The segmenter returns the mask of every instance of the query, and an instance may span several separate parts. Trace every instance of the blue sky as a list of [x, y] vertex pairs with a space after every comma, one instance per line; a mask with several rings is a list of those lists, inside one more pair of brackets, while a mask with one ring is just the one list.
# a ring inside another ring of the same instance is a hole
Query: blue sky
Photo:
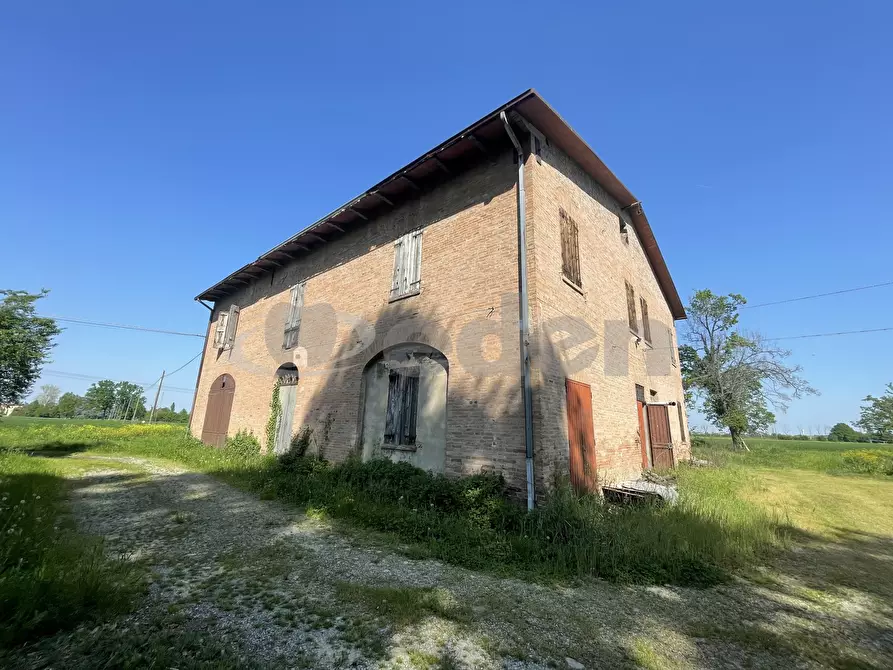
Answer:
[[[5, 3], [0, 14], [0, 287], [53, 290], [42, 306], [44, 313], [204, 333], [208, 314], [192, 296], [524, 89], [535, 86], [643, 201], [681, 295], [702, 287], [742, 293], [755, 303], [892, 280], [888, 254], [893, 242], [888, 204], [893, 174], [891, 4], [886, 2], [614, 3], [473, 3], [274, 3], [84, 2]], [[792, 431], [857, 418], [859, 399], [893, 381], [893, 332], [790, 342], [794, 360], [823, 395], [795, 403], [778, 424]], [[186, 361], [200, 350], [201, 340], [68, 325], [47, 369], [147, 382]], [[893, 326], [891, 287], [745, 312], [743, 324], [774, 336]], [[194, 385], [197, 361], [169, 380], [183, 390]], [[43, 380], [81, 393], [90, 382], [47, 375]], [[164, 404], [189, 405], [191, 393], [168, 390]]]

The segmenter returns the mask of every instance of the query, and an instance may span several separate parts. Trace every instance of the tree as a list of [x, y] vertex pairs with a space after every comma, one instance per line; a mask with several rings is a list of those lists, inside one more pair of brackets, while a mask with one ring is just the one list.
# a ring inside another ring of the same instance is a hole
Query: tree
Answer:
[[111, 380], [102, 380], [91, 385], [85, 395], [89, 407], [97, 413], [99, 417], [104, 418], [109, 417], [115, 405], [116, 397], [116, 384]]
[[834, 425], [829, 432], [828, 439], [832, 441], [843, 442], [855, 442], [859, 440], [860, 435], [854, 428], [847, 424], [842, 422]]
[[67, 392], [60, 397], [57, 407], [59, 416], [65, 418], [77, 418], [83, 416], [87, 413], [88, 405], [87, 399], [72, 392]]
[[126, 419], [134, 418], [139, 413], [144, 415], [146, 398], [143, 394], [143, 388], [135, 383], [126, 382], [119, 382], [116, 386], [116, 400], [117, 416]]
[[688, 328], [685, 338], [686, 343], [680, 349], [684, 389], [687, 395], [701, 402], [701, 409], [709, 421], [718, 427], [729, 429], [734, 449], [747, 448], [743, 438], [744, 434], [764, 431], [776, 419], [767, 405], [784, 410], [791, 399], [815, 392], [799, 375], [800, 367], [786, 365], [783, 361], [791, 353], [774, 346], [757, 333], [742, 334], [738, 328], [738, 308], [747, 301], [739, 294], [715, 295], [709, 290], [699, 290], [692, 297], [688, 309]]
[[43, 405], [56, 405], [59, 399], [61, 391], [57, 385], [47, 384], [40, 387], [41, 392], [37, 397], [37, 402]]
[[888, 383], [884, 394], [880, 397], [868, 396], [864, 399], [867, 404], [862, 406], [860, 412], [860, 418], [857, 424], [872, 436], [885, 442], [893, 440], [893, 383]]
[[47, 295], [46, 289], [38, 294], [30, 294], [24, 291], [0, 290], [0, 369], [0, 407], [19, 404], [22, 398], [29, 393], [49, 356], [50, 349], [54, 346], [53, 338], [61, 332], [53, 319], [37, 316], [34, 303]]

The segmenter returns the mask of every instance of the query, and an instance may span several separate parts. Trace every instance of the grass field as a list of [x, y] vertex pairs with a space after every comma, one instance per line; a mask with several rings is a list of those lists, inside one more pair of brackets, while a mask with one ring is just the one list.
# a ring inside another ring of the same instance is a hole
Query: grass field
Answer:
[[[113, 620], [138, 603], [145, 572], [137, 562], [103, 554], [100, 539], [79, 533], [67, 518], [67, 497], [73, 478], [107, 464], [103, 459], [141, 457], [206, 473], [264, 499], [276, 499], [305, 510], [309, 517], [355, 537], [373, 530], [376, 542], [414, 558], [432, 558], [479, 571], [568, 586], [596, 576], [623, 584], [720, 584], [696, 597], [698, 608], [673, 612], [678, 621], [673, 631], [631, 637], [626, 657], [632, 667], [700, 667], [694, 642], [743, 650], [740, 664], [766, 668], [764, 657], [830, 667], [890, 667], [893, 663], [893, 476], [886, 475], [887, 446], [750, 439], [750, 453], [730, 452], [724, 439], [709, 439], [697, 446], [696, 455], [715, 464], [711, 467], [679, 466], [677, 473], [682, 503], [675, 508], [616, 510], [596, 501], [559, 496], [531, 516], [505, 504], [489, 479], [452, 483], [385, 464], [332, 466], [305, 460], [285, 470], [274, 460], [238, 450], [210, 450], [183, 436], [183, 426], [70, 424], [3, 420], [0, 425], [0, 528], [15, 527], [17, 541], [0, 549], [0, 615], [7, 646], [37, 640], [81, 621]], [[333, 594], [347, 607], [370, 598], [371, 588], [338, 584]], [[401, 591], [400, 607], [412, 609], [415, 590]], [[436, 615], [429, 588], [417, 607]], [[636, 602], [646, 591], [622, 591], [620, 597]], [[146, 475], [125, 460], [115, 467], [134, 468], [134, 483]], [[689, 650], [676, 658], [666, 651], [675, 645]], [[596, 644], [584, 635], [575, 645]], [[597, 624], [580, 620], [581, 632]], [[169, 645], [141, 638], [141, 645]], [[7, 501], [27, 501], [24, 507], [7, 505]], [[175, 513], [176, 524], [190, 517]], [[514, 617], [509, 609], [498, 616]]]
[[0, 422], [8, 426], [41, 425], [87, 425], [110, 426], [119, 426], [126, 425], [133, 422], [128, 422], [115, 420], [93, 419], [55, 418], [30, 417], [20, 416], [10, 416], [0, 419]]

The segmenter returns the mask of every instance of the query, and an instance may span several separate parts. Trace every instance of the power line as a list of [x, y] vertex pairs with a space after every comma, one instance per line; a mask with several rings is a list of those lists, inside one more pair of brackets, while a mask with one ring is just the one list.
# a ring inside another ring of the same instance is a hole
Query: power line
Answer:
[[[51, 369], [44, 369], [41, 373], [49, 375], [76, 380], [87, 381], [102, 381], [107, 380], [115, 382], [120, 382], [125, 381], [136, 384], [146, 390], [150, 389], [158, 383], [159, 379], [150, 384], [135, 382], [129, 380], [109, 379], [109, 378]], [[179, 387], [165, 386], [165, 390], [177, 391], [187, 393], [193, 393], [194, 389]]]
[[205, 335], [199, 334], [138, 326], [114, 323], [94, 321], [49, 315], [43, 315], [41, 316], [59, 321], [99, 327], [123, 329], [164, 334], [182, 336], [196, 337], [204, 339]]
[[827, 333], [800, 335], [780, 337], [770, 338], [763, 338], [764, 340], [771, 341], [798, 339], [817, 338], [835, 336], [880, 332], [893, 331], [893, 327], [885, 327], [887, 328], [868, 329], [848, 331], [843, 331]]
[[172, 372], [167, 374], [166, 377], [169, 377], [174, 374], [180, 371], [186, 367], [198, 358], [202, 353], [200, 350], [195, 356]]
[[743, 305], [739, 309], [750, 309], [762, 307], [782, 304], [824, 297], [859, 291], [889, 286], [893, 285], [893, 281], [890, 281], [882, 283], [840, 290], [817, 294], [810, 295], [787, 299], [750, 305]]

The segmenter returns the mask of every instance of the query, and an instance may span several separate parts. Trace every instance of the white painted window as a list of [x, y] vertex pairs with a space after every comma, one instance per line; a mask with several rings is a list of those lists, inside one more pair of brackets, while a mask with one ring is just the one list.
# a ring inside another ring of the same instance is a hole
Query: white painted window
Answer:
[[303, 307], [305, 283], [301, 283], [292, 287], [291, 291], [290, 306], [285, 326], [284, 337], [284, 349], [290, 349], [297, 346], [298, 342], [301, 323]]
[[214, 342], [216, 348], [221, 349], [232, 349], [234, 344], [240, 309], [237, 305], [233, 304], [228, 311], [219, 313]]
[[422, 244], [422, 231], [415, 231], [406, 234], [395, 242], [395, 256], [393, 278], [390, 294], [390, 301], [419, 293], [421, 284]]
[[227, 322], [229, 317], [229, 313], [221, 311], [218, 315], [214, 338], [214, 347], [219, 349], [223, 347], [225, 342], [227, 326]]

